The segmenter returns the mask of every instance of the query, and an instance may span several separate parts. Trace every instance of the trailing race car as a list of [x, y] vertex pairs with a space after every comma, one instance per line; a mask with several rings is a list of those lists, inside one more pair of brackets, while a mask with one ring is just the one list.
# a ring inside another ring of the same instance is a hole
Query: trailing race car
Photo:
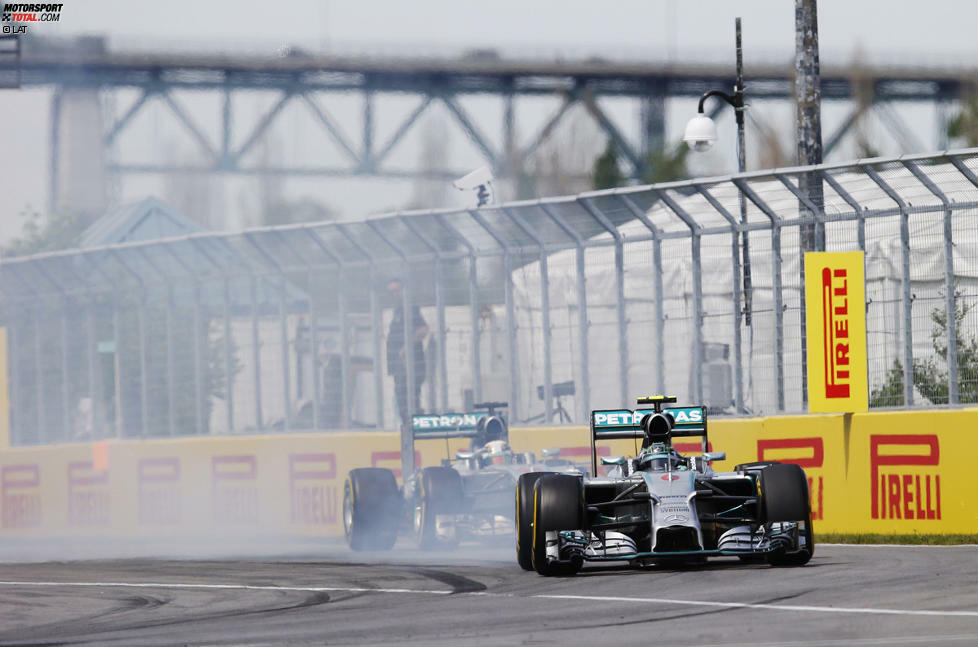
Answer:
[[[675, 397], [658, 396], [638, 399], [638, 405], [652, 405], [652, 409], [593, 411], [591, 415], [592, 474], [597, 474], [596, 441], [606, 439], [642, 439], [642, 449], [635, 458], [601, 458], [611, 470], [606, 477], [533, 473], [520, 476], [517, 492], [517, 560], [525, 570], [535, 570], [542, 575], [572, 575], [587, 561], [628, 561], [637, 565], [668, 561], [700, 561], [709, 556], [738, 556], [746, 561], [765, 560], [774, 565], [804, 565], [814, 555], [814, 546], [807, 478], [800, 466], [769, 461], [737, 465], [734, 472], [716, 473], [709, 463], [725, 459], [725, 452], [708, 452], [706, 407], [663, 408], [663, 404], [676, 403]], [[672, 446], [672, 437], [702, 436], [703, 455], [683, 458]]]
[[505, 407], [507, 403], [490, 402], [473, 405], [478, 411], [464, 414], [414, 415], [412, 423], [413, 439], [471, 437], [468, 449], [458, 451], [454, 459], [443, 459], [442, 465], [420, 468], [406, 478], [403, 487], [399, 489], [393, 471], [381, 468], [359, 468], [350, 471], [344, 487], [343, 512], [344, 531], [348, 545], [355, 550], [386, 550], [392, 548], [399, 533], [412, 535], [421, 549], [452, 547], [460, 541], [512, 537], [515, 529], [512, 504], [518, 476], [534, 471], [577, 473], [584, 471], [572, 463], [559, 458], [559, 450], [543, 450], [543, 461], [538, 461], [533, 453], [513, 453], [508, 444], [508, 428], [505, 417], [496, 411]]

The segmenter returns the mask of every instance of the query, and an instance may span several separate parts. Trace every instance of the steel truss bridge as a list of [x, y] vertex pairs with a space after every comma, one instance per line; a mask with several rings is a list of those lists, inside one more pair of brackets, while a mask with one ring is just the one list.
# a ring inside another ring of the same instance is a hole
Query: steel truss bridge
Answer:
[[[154, 99], [163, 103], [203, 151], [203, 162], [109, 163], [108, 171], [120, 173], [170, 173], [211, 172], [300, 176], [376, 176], [400, 178], [453, 178], [470, 169], [391, 168], [389, 155], [434, 104], [442, 104], [499, 177], [513, 177], [552, 134], [573, 107], [581, 105], [615, 147], [628, 177], [639, 178], [648, 170], [649, 153], [665, 146], [665, 101], [679, 97], [698, 97], [710, 89], [733, 87], [733, 66], [613, 62], [596, 59], [581, 61], [516, 60], [483, 55], [450, 59], [344, 56], [233, 57], [217, 55], [131, 54], [108, 51], [99, 39], [88, 39], [88, 47], [48, 46], [41, 39], [7, 47], [0, 57], [0, 80], [23, 87], [54, 87], [52, 121], [60, 119], [60, 92], [73, 88], [106, 92], [135, 88], [140, 94], [106, 125], [101, 144], [109, 151], [125, 138], [135, 117]], [[938, 121], [946, 120], [948, 104], [974, 93], [974, 70], [895, 67], [850, 68], [822, 66], [822, 92], [825, 102], [848, 102], [846, 118], [824, 133], [825, 153], [830, 154], [866, 113], [872, 112], [908, 153], [925, 148], [894, 107], [908, 102], [937, 104]], [[292, 103], [306, 104], [318, 125], [337, 145], [344, 158], [313, 165], [253, 165], [243, 161]], [[793, 98], [793, 70], [790, 64], [751, 66], [747, 73], [749, 103]], [[553, 112], [521, 146], [515, 142], [516, 100], [527, 97], [554, 97]], [[389, 93], [417, 96], [419, 104], [405, 113], [391, 135], [380, 141], [375, 128], [375, 107]], [[217, 132], [202, 125], [200, 117], [173, 96], [180, 89], [218, 94], [223, 100]], [[274, 95], [272, 105], [248, 131], [236, 126], [234, 96], [257, 91]], [[362, 102], [361, 128], [350, 128], [330, 113], [330, 97], [339, 93], [358, 94]], [[461, 105], [459, 98], [474, 95], [499, 97], [504, 108], [501, 123], [485, 123]], [[598, 101], [607, 97], [631, 98], [640, 104], [638, 129], [621, 127]], [[59, 155], [54, 141], [53, 160]]]

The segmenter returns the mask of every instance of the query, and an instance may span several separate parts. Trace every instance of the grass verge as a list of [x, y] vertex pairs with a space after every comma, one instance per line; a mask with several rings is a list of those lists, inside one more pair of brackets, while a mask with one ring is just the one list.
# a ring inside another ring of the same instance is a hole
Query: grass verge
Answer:
[[823, 533], [816, 533], [816, 543], [864, 544], [888, 544], [911, 545], [949, 545], [978, 544], [978, 534], [867, 534]]

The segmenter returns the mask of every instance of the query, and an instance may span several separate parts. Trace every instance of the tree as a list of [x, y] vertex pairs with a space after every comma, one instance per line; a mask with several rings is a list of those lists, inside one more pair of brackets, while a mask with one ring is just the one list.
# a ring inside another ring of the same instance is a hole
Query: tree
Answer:
[[950, 139], [963, 140], [968, 147], [978, 145], [978, 100], [974, 99], [969, 99], [963, 103], [961, 110], [953, 117], [949, 121], [947, 127], [947, 133]]
[[[913, 377], [914, 385], [921, 395], [933, 404], [944, 404], [949, 402], [949, 378], [947, 368], [947, 314], [944, 308], [938, 307], [931, 311], [930, 317], [933, 323], [931, 338], [936, 357], [913, 361]], [[978, 402], [978, 340], [973, 336], [965, 340], [962, 333], [966, 316], [971, 308], [960, 299], [961, 293], [955, 291], [954, 310], [958, 367], [959, 401], [965, 403]], [[903, 368], [900, 360], [895, 360], [882, 385], [871, 393], [870, 406], [898, 406], [903, 404]]]
[[615, 188], [625, 184], [625, 179], [618, 165], [616, 152], [613, 144], [609, 139], [604, 151], [595, 161], [593, 171], [593, 188], [597, 190]]
[[670, 151], [664, 147], [651, 151], [647, 158], [647, 169], [642, 178], [643, 183], [653, 184], [674, 181], [688, 178], [689, 174], [686, 164], [688, 154], [690, 149], [683, 143]]
[[94, 220], [93, 215], [82, 212], [58, 212], [45, 217], [37, 210], [28, 205], [19, 213], [25, 220], [20, 237], [14, 239], [4, 248], [3, 254], [13, 256], [22, 256], [76, 247], [83, 232]]

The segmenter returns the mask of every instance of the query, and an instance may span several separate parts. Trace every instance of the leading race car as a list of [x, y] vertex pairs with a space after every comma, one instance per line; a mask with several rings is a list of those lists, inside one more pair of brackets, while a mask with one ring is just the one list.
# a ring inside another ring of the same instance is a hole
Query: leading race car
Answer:
[[[746, 561], [765, 560], [774, 565], [803, 565], [811, 559], [815, 548], [806, 474], [799, 466], [771, 461], [738, 465], [734, 472], [714, 473], [710, 462], [725, 459], [724, 452], [708, 452], [706, 407], [663, 407], [677, 401], [674, 397], [658, 396], [638, 399], [638, 405], [652, 405], [652, 409], [592, 411], [591, 417], [592, 473], [597, 474], [595, 442], [606, 439], [642, 439], [642, 449], [635, 458], [601, 458], [611, 471], [604, 477], [557, 474], [526, 474], [520, 477], [517, 490], [517, 561], [526, 570], [535, 570], [542, 575], [571, 575], [579, 571], [585, 561], [628, 561], [637, 565], [671, 561], [700, 561], [709, 556], [738, 556]], [[672, 437], [702, 436], [703, 455], [683, 457], [672, 447]]]
[[399, 534], [411, 535], [421, 549], [449, 548], [464, 540], [489, 540], [500, 537], [512, 539], [515, 529], [512, 503], [518, 476], [535, 471], [571, 473], [582, 473], [583, 469], [559, 457], [559, 450], [543, 450], [543, 459], [538, 461], [533, 453], [514, 453], [508, 445], [508, 427], [504, 416], [496, 410], [506, 407], [506, 403], [490, 402], [474, 405], [477, 411], [464, 414], [414, 415], [412, 423], [413, 439], [466, 437], [471, 439], [467, 450], [458, 451], [453, 459], [443, 459], [442, 465], [420, 468], [406, 478], [402, 488], [398, 488], [394, 473], [384, 468], [359, 468], [350, 471], [344, 487], [343, 512], [344, 531], [348, 545], [355, 550], [386, 550], [392, 548]]

